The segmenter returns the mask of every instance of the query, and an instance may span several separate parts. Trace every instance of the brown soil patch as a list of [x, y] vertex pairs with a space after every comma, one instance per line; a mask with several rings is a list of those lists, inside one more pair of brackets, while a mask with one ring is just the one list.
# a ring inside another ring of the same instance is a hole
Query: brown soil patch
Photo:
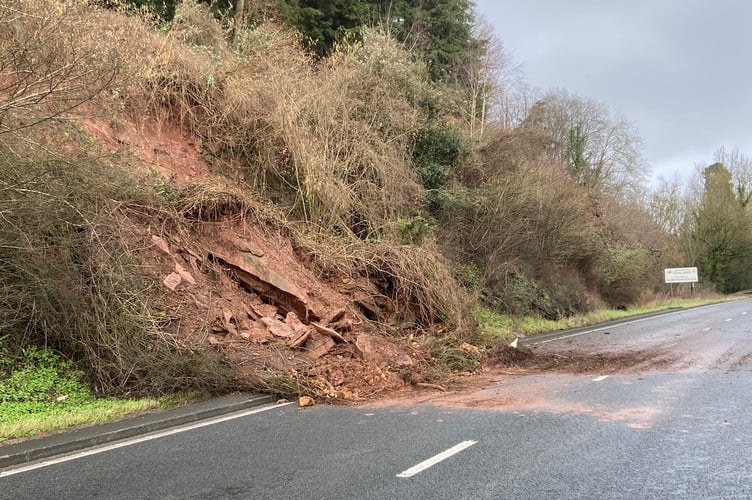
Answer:
[[[138, 161], [134, 162], [137, 168], [143, 165], [155, 169], [165, 180], [181, 184], [205, 177], [209, 172], [207, 164], [200, 159], [200, 142], [182, 128], [168, 120], [157, 120], [149, 117], [139, 126], [129, 122], [122, 121], [117, 123], [88, 119], [79, 120], [80, 125], [92, 136], [117, 153], [133, 155]], [[143, 168], [143, 173], [148, 174], [147, 168]]]
[[[357, 306], [365, 297], [377, 307], [388, 302], [366, 278], [322, 276], [310, 266], [310, 260], [296, 249], [288, 232], [258, 220], [249, 220], [231, 213], [219, 214], [216, 221], [197, 223], [187, 230], [156, 214], [124, 209], [122, 218], [138, 241], [134, 244], [144, 268], [160, 291], [160, 327], [174, 337], [178, 345], [187, 349], [209, 346], [223, 355], [241, 387], [285, 394], [309, 394], [321, 399], [360, 401], [401, 391], [410, 385], [411, 378], [404, 373], [419, 373], [429, 357], [417, 344], [390, 337], [374, 329]], [[167, 120], [146, 119], [139, 125], [125, 121], [114, 123], [91, 118], [78, 121], [82, 128], [102, 145], [121, 155], [127, 155], [148, 180], [156, 169], [163, 181], [179, 186], [201, 180], [209, 175], [209, 168], [201, 158], [201, 143], [179, 126]], [[250, 259], [263, 278], [249, 280], [235, 264], [243, 263]]]

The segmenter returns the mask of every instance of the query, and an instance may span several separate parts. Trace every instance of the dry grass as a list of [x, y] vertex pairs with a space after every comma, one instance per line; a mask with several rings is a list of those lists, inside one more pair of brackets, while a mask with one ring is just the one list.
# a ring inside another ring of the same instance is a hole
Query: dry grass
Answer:
[[[421, 206], [422, 192], [410, 164], [409, 147], [422, 115], [410, 101], [419, 83], [407, 81], [411, 57], [382, 35], [368, 38], [370, 45], [343, 46], [328, 62], [317, 66], [301, 48], [296, 35], [274, 24], [265, 24], [256, 29], [242, 32], [232, 48], [216, 35], [219, 25], [189, 2], [179, 9], [190, 14], [191, 24], [175, 26], [166, 39], [153, 38], [165, 58], [158, 60], [139, 85], [132, 87], [134, 112], [162, 116], [165, 109], [201, 139], [203, 148], [222, 166], [242, 175], [251, 189], [289, 206], [291, 216], [328, 230], [333, 230], [365, 238], [388, 233], [396, 216], [410, 214]], [[386, 54], [394, 60], [402, 60], [403, 68], [393, 75], [375, 61]]]

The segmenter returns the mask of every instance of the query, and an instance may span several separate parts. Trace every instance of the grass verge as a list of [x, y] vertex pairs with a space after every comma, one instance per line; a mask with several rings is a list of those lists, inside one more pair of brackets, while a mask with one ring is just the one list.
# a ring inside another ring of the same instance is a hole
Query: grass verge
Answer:
[[13, 439], [32, 437], [76, 426], [96, 424], [131, 415], [183, 405], [201, 399], [203, 395], [200, 391], [186, 391], [169, 394], [158, 398], [148, 397], [130, 399], [98, 398], [84, 374], [69, 361], [50, 349], [34, 346], [28, 346], [18, 353], [14, 353], [5, 348], [0, 359], [0, 371], [3, 375], [0, 385], [0, 443]]
[[593, 325], [610, 321], [675, 308], [689, 308], [722, 301], [735, 300], [740, 297], [733, 296], [727, 297], [716, 297], [685, 299], [678, 299], [658, 304], [653, 304], [622, 310], [614, 310], [610, 309], [598, 310], [586, 314], [571, 316], [554, 321], [532, 316], [517, 317], [507, 316], [484, 309], [478, 310], [477, 317], [482, 329], [495, 343], [514, 339], [517, 333], [528, 335], [533, 335], [548, 332]]

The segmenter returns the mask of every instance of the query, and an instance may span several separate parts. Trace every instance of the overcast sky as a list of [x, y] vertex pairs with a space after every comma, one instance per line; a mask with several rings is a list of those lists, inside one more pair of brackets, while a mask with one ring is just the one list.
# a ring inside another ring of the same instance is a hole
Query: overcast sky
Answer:
[[695, 164], [709, 162], [717, 148], [738, 149], [746, 156], [752, 156], [752, 0], [477, 0], [476, 12], [494, 26], [495, 33], [514, 62], [521, 64], [531, 86], [545, 90], [558, 89], [603, 103], [615, 112], [621, 112], [639, 131], [644, 143], [644, 154], [652, 168], [653, 180], [658, 176], [669, 177], [676, 171], [686, 178], [694, 169]]

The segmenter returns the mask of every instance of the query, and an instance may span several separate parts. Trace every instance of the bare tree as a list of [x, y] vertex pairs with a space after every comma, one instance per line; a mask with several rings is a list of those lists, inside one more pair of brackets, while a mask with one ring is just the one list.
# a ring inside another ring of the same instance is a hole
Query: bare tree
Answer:
[[684, 228], [684, 222], [688, 212], [690, 209], [683, 191], [681, 178], [677, 175], [670, 179], [660, 178], [658, 187], [652, 193], [650, 197], [649, 206], [650, 212], [653, 218], [666, 233], [673, 236], [679, 236]]
[[647, 164], [641, 152], [642, 142], [635, 128], [622, 116], [612, 114], [606, 106], [595, 101], [573, 96], [562, 90], [551, 92], [533, 106], [526, 124], [542, 129], [551, 137], [554, 155], [567, 166], [572, 176], [580, 185], [596, 191], [607, 191], [616, 195], [626, 195], [639, 191], [647, 173]]
[[466, 117], [472, 137], [482, 138], [487, 124], [491, 121], [501, 124], [503, 128], [510, 128], [519, 122], [520, 110], [529, 108], [524, 98], [529, 94], [529, 89], [520, 65], [514, 62], [504, 47], [502, 41], [494, 35], [494, 28], [487, 20], [478, 17], [473, 28], [473, 37], [476, 41], [475, 54], [471, 57], [464, 60], [457, 68], [458, 76], [463, 83], [468, 95]]
[[90, 100], [112, 85], [122, 68], [122, 59], [107, 38], [106, 32], [100, 37], [89, 29], [91, 9], [84, 0], [61, 2], [53, 0], [4, 0], [0, 5], [0, 134], [27, 128], [73, 109]]

